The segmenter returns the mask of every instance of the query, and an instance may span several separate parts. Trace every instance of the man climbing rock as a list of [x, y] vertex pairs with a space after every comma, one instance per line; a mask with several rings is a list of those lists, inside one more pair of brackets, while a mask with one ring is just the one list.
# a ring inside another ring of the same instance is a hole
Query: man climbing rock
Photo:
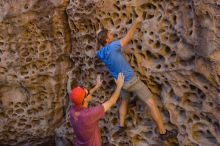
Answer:
[[90, 90], [88, 90], [82, 87], [77, 87], [73, 89], [72, 90], [70, 94], [71, 101], [72, 101], [74, 105], [70, 108], [69, 112], [71, 125], [73, 128], [74, 132], [76, 135], [76, 140], [75, 145], [78, 146], [100, 146], [102, 145], [101, 140], [100, 130], [98, 124], [99, 120], [104, 117], [105, 112], [109, 110], [116, 102], [119, 97], [121, 89], [124, 83], [124, 77], [122, 73], [117, 74], [116, 88], [110, 99], [103, 103], [103, 104], [93, 107], [89, 108], [88, 105], [92, 98], [92, 94], [101, 86], [102, 82], [99, 75], [98, 77], [97, 75], [97, 82], [95, 87]]
[[[132, 26], [125, 36], [122, 39], [118, 40], [114, 40], [114, 34], [110, 31], [109, 30], [104, 28], [98, 31], [97, 36], [97, 48], [96, 46], [97, 54], [98, 58], [105, 64], [110, 72], [114, 78], [115, 79], [119, 78], [118, 77], [118, 73], [121, 72], [124, 74], [125, 79], [125, 83], [121, 92], [122, 101], [119, 109], [120, 121], [120, 127], [118, 132], [121, 133], [125, 127], [125, 119], [127, 112], [128, 101], [130, 96], [131, 91], [132, 92], [134, 93], [149, 106], [151, 113], [152, 116], [158, 127], [161, 139], [164, 140], [174, 137], [177, 135], [177, 131], [170, 131], [166, 130], [159, 110], [154, 96], [148, 88], [139, 78], [135, 73], [134, 71], [125, 58], [123, 54], [123, 51], [125, 51], [125, 46], [129, 43], [133, 36], [138, 26], [142, 21], [143, 20], [142, 16], [139, 16], [134, 22]], [[99, 46], [101, 45], [102, 47]]]

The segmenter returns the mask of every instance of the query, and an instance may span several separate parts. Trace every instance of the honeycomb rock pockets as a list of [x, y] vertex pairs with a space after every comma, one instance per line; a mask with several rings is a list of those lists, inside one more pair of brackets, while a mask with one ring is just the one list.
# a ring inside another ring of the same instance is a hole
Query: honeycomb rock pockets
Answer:
[[[96, 75], [101, 74], [103, 78], [103, 85], [95, 94], [90, 106], [94, 106], [102, 103], [109, 99], [115, 88], [115, 82], [105, 65], [94, 55], [96, 31], [102, 27], [115, 30], [116, 39], [122, 38], [128, 31], [135, 19], [143, 12], [144, 20], [135, 33], [127, 48], [131, 52], [124, 55], [135, 72], [156, 97], [167, 130], [178, 129], [179, 133], [177, 138], [167, 142], [166, 145], [196, 146], [218, 146], [220, 142], [220, 93], [220, 79], [219, 36], [220, 32], [219, 1], [215, 0], [187, 0], [183, 1], [173, 0], [72, 0], [34, 0], [30, 1], [24, 0], [0, 0], [0, 134], [0, 145], [74, 145], [75, 136], [70, 124], [68, 114], [69, 101], [68, 94], [72, 87], [83, 85], [89, 88], [94, 86]], [[164, 145], [158, 138], [158, 129], [151, 117], [149, 108], [132, 93], [129, 99], [128, 112], [126, 118], [126, 129], [124, 135], [117, 135], [117, 129], [119, 122], [118, 113], [120, 101], [110, 110], [100, 122], [103, 145], [129, 145]]]

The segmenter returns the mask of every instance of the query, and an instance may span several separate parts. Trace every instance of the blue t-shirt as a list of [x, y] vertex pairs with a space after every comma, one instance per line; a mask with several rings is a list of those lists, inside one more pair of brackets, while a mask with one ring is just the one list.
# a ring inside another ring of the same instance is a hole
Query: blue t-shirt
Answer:
[[102, 48], [97, 52], [97, 56], [103, 61], [115, 79], [117, 79], [119, 73], [122, 72], [124, 76], [125, 80], [125, 83], [127, 83], [134, 75], [135, 74], [132, 68], [123, 55], [122, 51], [121, 50], [121, 45], [119, 40], [115, 41], [113, 41], [113, 42], [107, 45]]

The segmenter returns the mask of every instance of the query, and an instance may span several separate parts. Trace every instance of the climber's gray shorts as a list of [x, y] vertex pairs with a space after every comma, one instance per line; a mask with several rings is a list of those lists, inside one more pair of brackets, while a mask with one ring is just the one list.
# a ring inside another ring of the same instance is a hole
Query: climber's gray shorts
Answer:
[[123, 88], [121, 92], [121, 96], [122, 100], [127, 98], [131, 97], [131, 93], [135, 93], [140, 99], [144, 101], [148, 100], [148, 99], [153, 97], [153, 95], [146, 85], [136, 76], [135, 75], [132, 79], [125, 84], [124, 84]]

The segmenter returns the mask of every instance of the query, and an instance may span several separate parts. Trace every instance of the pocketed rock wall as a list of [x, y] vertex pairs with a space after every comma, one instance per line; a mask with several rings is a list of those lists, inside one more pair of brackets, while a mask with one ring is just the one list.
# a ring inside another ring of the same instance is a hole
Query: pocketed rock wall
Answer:
[[[0, 10], [0, 33], [0, 47], [1, 51], [0, 70], [0, 95], [0, 144], [11, 145], [46, 145], [71, 146], [74, 142], [74, 135], [68, 119], [68, 91], [78, 84], [90, 87], [94, 85], [96, 74], [101, 73], [104, 80], [102, 88], [95, 94], [91, 107], [107, 100], [114, 90], [115, 83], [105, 66], [98, 59], [94, 58], [95, 38], [96, 31], [101, 27], [112, 29], [119, 39], [124, 36], [137, 16], [143, 13], [145, 18], [132, 40], [127, 47], [128, 50], [125, 55], [131, 65], [142, 81], [146, 83], [154, 94], [158, 96], [157, 100], [167, 129], [178, 129], [179, 133], [177, 139], [171, 139], [163, 144], [170, 146], [176, 145], [185, 146], [220, 146], [220, 43], [220, 17], [220, 0], [214, 0], [187, 0], [183, 1], [173, 0], [82, 0], [58, 1], [54, 0], [16, 1], [6, 1], [2, 0]], [[150, 115], [148, 107], [133, 95], [130, 100], [128, 114], [126, 118], [126, 135], [116, 135], [118, 123], [118, 104], [110, 111], [100, 123], [103, 145], [128, 146], [134, 145], [139, 146], [160, 146], [164, 143], [158, 139], [158, 130]]]
[[65, 105], [68, 105], [65, 86], [67, 81], [66, 73], [71, 64], [71, 60], [69, 59], [70, 41], [70, 34], [68, 28], [67, 19], [65, 11], [68, 1], [61, 2], [53, 0], [30, 0], [0, 0], [0, 85], [0, 145], [14, 145], [18, 146], [31, 145], [46, 143], [47, 146], [54, 145], [54, 131], [64, 119], [65, 111]]

